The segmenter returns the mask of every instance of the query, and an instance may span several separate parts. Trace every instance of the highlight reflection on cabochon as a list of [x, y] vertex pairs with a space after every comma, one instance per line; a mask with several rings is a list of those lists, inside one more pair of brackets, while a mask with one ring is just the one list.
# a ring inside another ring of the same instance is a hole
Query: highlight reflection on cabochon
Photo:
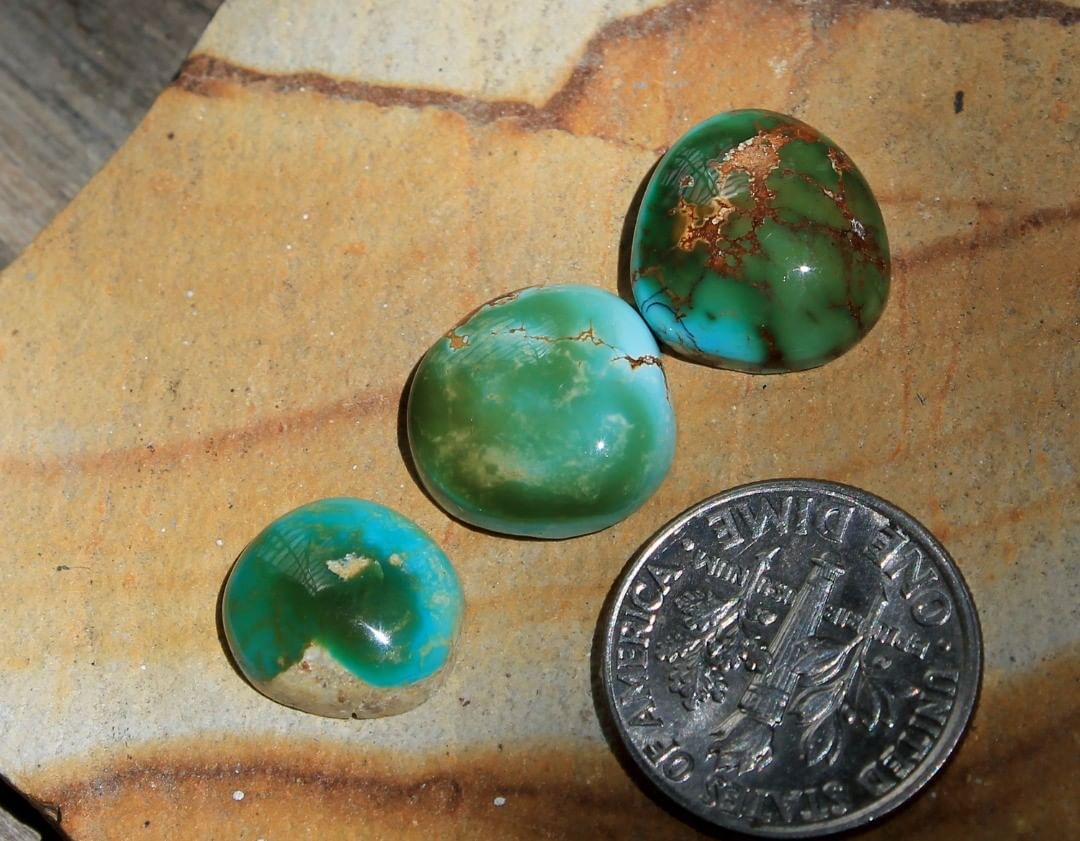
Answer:
[[348, 498], [330, 498], [304, 505], [272, 522], [241, 553], [227, 581], [221, 614], [228, 642], [239, 668], [257, 689], [280, 703], [325, 716], [363, 718], [400, 713], [424, 701], [442, 680], [458, 634], [463, 610], [463, 597], [455, 570], [438, 546], [410, 520], [376, 503]]

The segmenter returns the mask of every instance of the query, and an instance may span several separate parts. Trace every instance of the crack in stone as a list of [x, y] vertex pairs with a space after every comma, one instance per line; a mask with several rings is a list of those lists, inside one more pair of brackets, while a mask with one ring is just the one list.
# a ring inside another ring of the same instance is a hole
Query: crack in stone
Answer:
[[[506, 330], [502, 335], [516, 335], [525, 339], [550, 344], [562, 342], [588, 342], [598, 347], [603, 347], [619, 355], [613, 357], [612, 361], [627, 361], [631, 369], [635, 370], [642, 365], [654, 365], [662, 368], [660, 357], [653, 355], [645, 355], [636, 357], [625, 353], [621, 353], [619, 348], [609, 343], [596, 335], [594, 328], [591, 324], [579, 333], [571, 336], [558, 336], [554, 337], [529, 333], [528, 328], [523, 325]], [[491, 331], [492, 336], [500, 335], [500, 331]]]

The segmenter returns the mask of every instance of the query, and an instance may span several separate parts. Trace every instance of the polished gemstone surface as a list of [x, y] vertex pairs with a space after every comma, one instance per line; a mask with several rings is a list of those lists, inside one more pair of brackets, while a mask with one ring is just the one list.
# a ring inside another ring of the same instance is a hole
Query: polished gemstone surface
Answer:
[[587, 286], [565, 285], [531, 288], [500, 297], [479, 308], [434, 344], [417, 367], [409, 396], [407, 416], [409, 441], [417, 470], [429, 493], [451, 514], [471, 524], [496, 532], [559, 539], [600, 530], [630, 515], [656, 490], [672, 464], [676, 425], [655, 339], [633, 308], [611, 293]]
[[827, 137], [796, 119], [762, 109], [722, 113], [694, 127], [671, 147], [652, 174], [640, 207], [632, 247], [631, 274], [635, 300], [647, 322], [666, 345], [689, 358], [715, 366], [756, 373], [795, 371], [819, 366], [850, 349], [875, 325], [886, 302], [890, 275], [889, 247], [880, 209], [865, 180], [849, 157]]
[[409, 519], [376, 503], [348, 498], [330, 498], [304, 505], [272, 522], [242, 551], [227, 580], [222, 605], [222, 621], [236, 665], [258, 690], [284, 704], [324, 716], [364, 718], [399, 713], [418, 705], [441, 683], [458, 633], [463, 610], [463, 597], [455, 570], [438, 546]]

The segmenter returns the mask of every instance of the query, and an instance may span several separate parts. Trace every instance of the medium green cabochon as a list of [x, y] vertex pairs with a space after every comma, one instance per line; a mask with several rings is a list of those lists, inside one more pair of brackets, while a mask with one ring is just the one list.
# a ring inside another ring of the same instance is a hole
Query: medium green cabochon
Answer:
[[434, 344], [417, 366], [408, 400], [407, 421], [410, 446], [417, 471], [434, 499], [451, 514], [473, 525], [496, 532], [551, 538], [569, 537], [603, 529], [633, 513], [656, 489], [670, 468], [675, 446], [675, 422], [655, 339], [635, 309], [611, 293], [589, 286], [560, 285], [523, 289], [482, 306]]

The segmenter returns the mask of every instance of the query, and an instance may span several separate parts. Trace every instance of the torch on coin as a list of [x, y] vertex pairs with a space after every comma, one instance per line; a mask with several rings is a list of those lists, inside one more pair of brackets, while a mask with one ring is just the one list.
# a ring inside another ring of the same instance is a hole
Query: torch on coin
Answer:
[[972, 712], [981, 674], [981, 639], [972, 599], [953, 561], [926, 528], [892, 504], [859, 489], [815, 480], [777, 480], [737, 488], [700, 503], [668, 524], [639, 554], [621, 580], [605, 628], [602, 678], [617, 728], [633, 759], [663, 792], [694, 815], [718, 826], [764, 836], [808, 837], [846, 830], [878, 819], [915, 794], [938, 771], [957, 744]]

